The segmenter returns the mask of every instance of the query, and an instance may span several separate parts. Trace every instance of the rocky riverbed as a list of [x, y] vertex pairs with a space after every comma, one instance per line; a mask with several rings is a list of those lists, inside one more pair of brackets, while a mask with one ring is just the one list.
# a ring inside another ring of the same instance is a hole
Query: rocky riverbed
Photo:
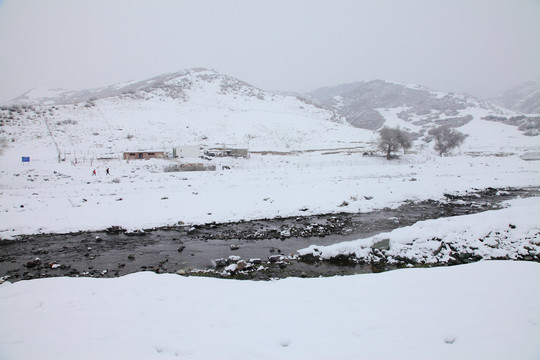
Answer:
[[[539, 196], [539, 188], [516, 189], [512, 188], [498, 189], [489, 188], [470, 191], [459, 195], [448, 194], [442, 201], [429, 200], [418, 202], [407, 202], [394, 209], [389, 208], [367, 213], [341, 213], [257, 220], [218, 224], [214, 223], [195, 226], [181, 224], [164, 228], [148, 229], [130, 232], [118, 227], [112, 227], [103, 231], [21, 236], [16, 240], [0, 241], [0, 279], [11, 281], [58, 276], [115, 277], [139, 271], [167, 272], [188, 275], [231, 277], [242, 279], [266, 279], [293, 276], [314, 277], [382, 271], [404, 266], [424, 266], [406, 258], [388, 265], [383, 256], [369, 262], [341, 258], [324, 261], [311, 257], [298, 258], [295, 251], [315, 243], [323, 246], [345, 241], [363, 238], [412, 224], [418, 221], [473, 213], [500, 208], [503, 201], [518, 197]], [[449, 264], [463, 263], [480, 260], [476, 254], [457, 254]], [[523, 260], [540, 261], [535, 257]]]

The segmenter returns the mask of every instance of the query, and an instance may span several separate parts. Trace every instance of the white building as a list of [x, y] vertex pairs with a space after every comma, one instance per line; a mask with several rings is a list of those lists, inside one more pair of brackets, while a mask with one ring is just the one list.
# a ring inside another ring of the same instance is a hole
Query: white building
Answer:
[[199, 158], [200, 156], [200, 146], [194, 145], [190, 145], [188, 146], [181, 146], [173, 148], [173, 157], [176, 158]]

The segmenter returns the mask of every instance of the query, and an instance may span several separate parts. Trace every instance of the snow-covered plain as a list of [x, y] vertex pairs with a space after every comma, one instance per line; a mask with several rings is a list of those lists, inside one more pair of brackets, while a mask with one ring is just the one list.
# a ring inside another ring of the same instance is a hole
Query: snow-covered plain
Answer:
[[[20, 110], [15, 120], [7, 120], [1, 131], [7, 141], [0, 155], [0, 239], [11, 240], [22, 234], [101, 230], [113, 225], [135, 230], [180, 223], [193, 224], [340, 212], [358, 212], [398, 206], [407, 200], [444, 199], [444, 194], [466, 192], [472, 189], [540, 186], [539, 162], [521, 160], [520, 154], [540, 148], [540, 137], [526, 137], [514, 127], [481, 120], [485, 110], [471, 110], [472, 121], [457, 129], [469, 135], [464, 145], [450, 157], [439, 158], [430, 145], [418, 140], [412, 152], [390, 162], [383, 157], [363, 155], [376, 150], [376, 133], [348, 125], [340, 117], [295, 98], [269, 94], [207, 71], [197, 71], [179, 76], [169, 75], [160, 87], [84, 103]], [[63, 278], [24, 281], [0, 284], [0, 358], [113, 359], [185, 358], [190, 359], [488, 359], [537, 359], [540, 355], [540, 265], [536, 263], [485, 261], [465, 266], [428, 269], [405, 269], [387, 273], [318, 279], [289, 279], [267, 282], [237, 281], [139, 273], [115, 279], [85, 279]], [[432, 237], [443, 237], [453, 246], [466, 246], [498, 256], [537, 249], [539, 198], [510, 201], [507, 209], [417, 224], [380, 236], [390, 239], [392, 251], [416, 252], [419, 257], [433, 249]], [[166, 149], [185, 144], [244, 147], [257, 151], [248, 159], [215, 159], [217, 172], [164, 172], [164, 168], [177, 160], [168, 159], [128, 162], [118, 159], [121, 151]], [[474, 242], [492, 227], [499, 232], [509, 231], [514, 246], [502, 249]], [[380, 238], [372, 238], [339, 245], [351, 253]], [[390, 124], [397, 124], [396, 110], [383, 111]], [[30, 163], [21, 163], [21, 156], [30, 156]], [[1, 110], [5, 120], [12, 110]]]
[[[338, 212], [348, 211], [353, 212], [395, 207], [406, 200], [442, 199], [445, 193], [463, 192], [472, 188], [540, 186], [538, 163], [525, 161], [516, 156], [502, 157], [480, 157], [460, 156], [441, 158], [434, 155], [409, 155], [390, 163], [382, 157], [365, 157], [361, 153], [326, 155], [317, 152], [303, 155], [252, 155], [251, 159], [221, 160], [232, 169], [212, 172], [187, 172], [165, 173], [162, 169], [171, 162], [167, 160], [134, 161], [128, 162], [116, 160], [96, 165], [56, 163], [40, 164], [36, 161], [28, 165], [18, 164], [2, 171], [0, 182], [3, 200], [0, 204], [0, 238], [8, 239], [19, 234], [101, 230], [114, 225], [130, 229], [142, 229], [176, 224], [180, 221], [186, 224], [193, 224]], [[92, 176], [92, 168], [97, 168], [98, 176]], [[107, 167], [111, 169], [111, 175], [104, 174]], [[345, 200], [349, 206], [341, 206]]]
[[473, 264], [434, 269], [405, 269], [385, 273], [314, 279], [291, 278], [269, 282], [240, 281], [205, 278], [187, 278], [170, 274], [138, 273], [115, 279], [67, 278], [40, 279], [0, 285], [0, 358], [5, 359], [197, 359], [512, 359], [539, 359], [540, 352], [540, 264], [530, 262], [485, 261]]

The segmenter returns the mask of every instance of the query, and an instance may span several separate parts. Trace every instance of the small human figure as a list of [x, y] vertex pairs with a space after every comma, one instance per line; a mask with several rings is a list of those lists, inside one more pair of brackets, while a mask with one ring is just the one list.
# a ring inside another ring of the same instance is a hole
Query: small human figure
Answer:
[[110, 175], [109, 168], [107, 168], [106, 171], [106, 175]]
[[96, 170], [94, 169], [92, 173], [92, 176], [96, 176]]

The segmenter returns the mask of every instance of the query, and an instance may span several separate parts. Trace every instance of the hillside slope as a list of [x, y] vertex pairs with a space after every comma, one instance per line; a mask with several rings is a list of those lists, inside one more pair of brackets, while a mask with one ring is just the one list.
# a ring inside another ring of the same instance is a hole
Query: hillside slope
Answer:
[[[431, 138], [425, 134], [435, 126], [445, 125], [455, 128], [469, 136], [464, 147], [470, 151], [494, 151], [497, 147], [501, 152], [504, 147], [515, 148], [539, 147], [539, 140], [529, 139], [540, 134], [540, 116], [525, 116], [487, 101], [482, 101], [469, 95], [434, 91], [420, 85], [409, 85], [379, 80], [365, 82], [358, 82], [319, 89], [304, 95], [310, 100], [345, 117], [349, 123], [356, 127], [374, 130], [378, 130], [385, 126], [402, 128], [414, 134], [416, 138], [429, 143]], [[423, 147], [422, 143], [416, 143]]]
[[396, 115], [400, 119], [414, 126], [418, 126], [438, 124], [447, 124], [451, 126], [460, 126], [466, 124], [476, 115], [513, 115], [514, 113], [487, 102], [483, 102], [468, 95], [433, 91], [419, 85], [407, 85], [379, 80], [360, 82], [319, 89], [305, 95], [310, 99], [324, 107], [337, 111], [347, 117], [348, 121], [356, 127], [377, 130], [386, 124], [387, 115], [391, 113]]
[[520, 151], [540, 147], [540, 140], [535, 136], [538, 119], [516, 119], [516, 113], [468, 96], [431, 91], [423, 87], [379, 81], [355, 83], [317, 90], [310, 94], [308, 100], [298, 96], [282, 95], [261, 90], [235, 78], [207, 69], [192, 69], [186, 71], [161, 75], [150, 79], [114, 85], [98, 89], [70, 92], [56, 90], [27, 93], [19, 98], [20, 103], [0, 107], [0, 136], [5, 160], [20, 161], [21, 156], [57, 161], [63, 159], [74, 161], [104, 158], [119, 158], [124, 151], [149, 150], [170, 152], [175, 145], [198, 145], [204, 147], [224, 146], [246, 148], [252, 151], [286, 151], [359, 147], [371, 151], [376, 150], [377, 133], [373, 131], [383, 126], [400, 127], [416, 134], [415, 151], [431, 149], [430, 138], [424, 135], [434, 126], [449, 125], [469, 135], [461, 150], [468, 152], [485, 152], [494, 153]]
[[[256, 88], [236, 79], [210, 70], [194, 69], [183, 72], [164, 75], [147, 80], [133, 83], [116, 85], [101, 89], [62, 94], [55, 97], [27, 98], [23, 105], [4, 106], [0, 112], [4, 132], [10, 146], [25, 154], [69, 157], [74, 155], [93, 157], [114, 156], [123, 151], [144, 150], [161, 150], [170, 151], [173, 146], [188, 144], [207, 146], [227, 145], [234, 147], [248, 147], [252, 150], [294, 150], [370, 141], [376, 136], [370, 131], [353, 128], [343, 118], [328, 110], [315, 106], [300, 98], [273, 94]], [[89, 93], [95, 96], [88, 98]]]

